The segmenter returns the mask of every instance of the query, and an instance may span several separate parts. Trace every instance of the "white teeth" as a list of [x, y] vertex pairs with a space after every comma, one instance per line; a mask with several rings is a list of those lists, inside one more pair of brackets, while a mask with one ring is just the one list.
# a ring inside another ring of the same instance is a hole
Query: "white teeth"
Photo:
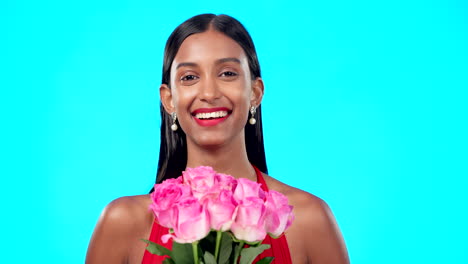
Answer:
[[226, 111], [216, 111], [218, 112], [202, 113], [197, 113], [195, 116], [196, 118], [201, 119], [218, 118], [224, 117], [227, 116], [228, 112]]

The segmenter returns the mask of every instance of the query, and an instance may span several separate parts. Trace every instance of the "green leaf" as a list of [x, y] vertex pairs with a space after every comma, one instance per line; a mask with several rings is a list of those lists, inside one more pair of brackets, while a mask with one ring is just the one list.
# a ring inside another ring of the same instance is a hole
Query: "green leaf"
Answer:
[[219, 264], [224, 264], [229, 262], [229, 259], [232, 252], [232, 246], [233, 242], [232, 238], [228, 233], [224, 232], [222, 234], [220, 250], [219, 255]]
[[170, 250], [163, 246], [151, 241], [143, 239], [140, 239], [143, 241], [147, 243], [148, 245], [146, 249], [151, 253], [156, 255], [163, 256], [167, 255], [171, 257], [172, 257], [172, 253]]
[[241, 253], [240, 264], [251, 264], [257, 256], [267, 249], [270, 248], [270, 245], [266, 244], [262, 244], [260, 245], [255, 247], [251, 247], [242, 249]]
[[255, 263], [257, 264], [270, 264], [274, 259], [274, 257], [267, 257], [263, 258], [260, 260]]
[[204, 254], [204, 263], [207, 264], [217, 264], [215, 259], [214, 257], [210, 252], [206, 251]]
[[194, 259], [193, 258], [192, 244], [188, 243], [182, 244], [173, 241], [172, 250], [172, 258], [176, 264], [193, 264]]

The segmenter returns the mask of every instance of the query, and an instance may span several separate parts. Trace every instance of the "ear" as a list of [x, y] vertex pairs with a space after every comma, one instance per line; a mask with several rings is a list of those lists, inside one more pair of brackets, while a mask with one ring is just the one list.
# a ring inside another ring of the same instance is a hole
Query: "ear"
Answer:
[[264, 85], [263, 80], [259, 77], [256, 78], [256, 79], [252, 81], [251, 103], [251, 106], [256, 106], [257, 108], [260, 104], [262, 100], [264, 92]]
[[175, 108], [172, 99], [172, 92], [170, 88], [167, 84], [162, 84], [160, 87], [160, 96], [161, 102], [166, 112], [170, 114], [175, 111]]

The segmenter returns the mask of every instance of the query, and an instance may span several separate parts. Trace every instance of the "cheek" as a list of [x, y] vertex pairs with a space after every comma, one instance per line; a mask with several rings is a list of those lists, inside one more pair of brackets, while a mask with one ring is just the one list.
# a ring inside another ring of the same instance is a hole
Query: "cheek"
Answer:
[[173, 87], [173, 103], [177, 110], [182, 110], [182, 108], [187, 107], [187, 106], [193, 99], [196, 95], [196, 93], [195, 89], [185, 89]]
[[241, 93], [242, 100], [248, 109], [249, 108], [250, 108], [252, 97], [253, 93], [251, 89], [245, 89], [242, 93], [242, 95]]
[[235, 87], [238, 89], [234, 89], [230, 90], [228, 94], [226, 94], [229, 99], [235, 108], [236, 108], [242, 112], [249, 111], [247, 110], [250, 106], [250, 92], [245, 89], [239, 89], [239, 87]]
[[235, 98], [240, 101], [244, 101], [248, 104], [250, 104], [250, 99], [252, 95], [251, 81], [247, 79], [241, 79], [243, 80], [234, 84], [230, 87], [228, 87], [227, 92], [231, 93], [232, 98], [233, 97], [237, 97]]
[[250, 91], [240, 91], [236, 96], [236, 103], [237, 111], [239, 114], [239, 118], [247, 118], [250, 109], [251, 103], [250, 96], [251, 98]]

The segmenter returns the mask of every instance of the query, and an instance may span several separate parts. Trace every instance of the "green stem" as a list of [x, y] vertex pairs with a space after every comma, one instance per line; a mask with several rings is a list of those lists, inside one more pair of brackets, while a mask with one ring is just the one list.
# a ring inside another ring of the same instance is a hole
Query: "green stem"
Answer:
[[222, 236], [222, 231], [217, 231], [216, 239], [215, 254], [215, 260], [218, 261], [219, 252], [220, 248], [220, 244]]
[[194, 264], [199, 264], [198, 251], [198, 241], [196, 241], [192, 243], [192, 247], [194, 260]]
[[243, 248], [245, 243], [244, 241], [240, 241], [239, 245], [239, 249], [236, 253], [233, 264], [237, 264], [238, 263], [238, 259], [241, 251], [242, 251]]

